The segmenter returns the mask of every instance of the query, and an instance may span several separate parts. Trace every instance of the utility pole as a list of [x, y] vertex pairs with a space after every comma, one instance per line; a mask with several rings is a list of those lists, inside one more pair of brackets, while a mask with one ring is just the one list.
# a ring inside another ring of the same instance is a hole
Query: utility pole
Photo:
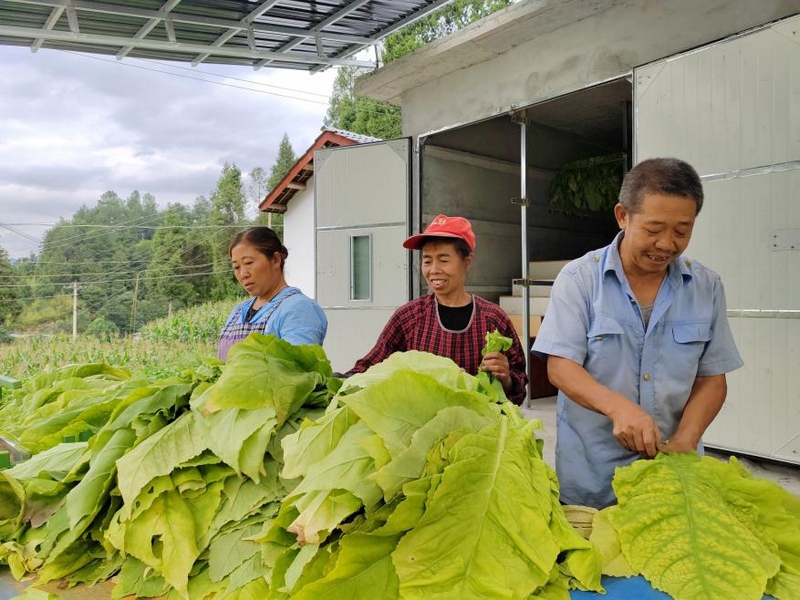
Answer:
[[72, 326], [72, 336], [74, 340], [77, 336], [77, 301], [78, 297], [77, 293], [78, 289], [78, 285], [77, 282], [73, 282], [72, 286], [73, 288], [73, 303]]
[[135, 323], [138, 300], [139, 279], [141, 274], [145, 271], [140, 271], [136, 273], [132, 304], [132, 308], [130, 328], [130, 335], [133, 336], [135, 327]]

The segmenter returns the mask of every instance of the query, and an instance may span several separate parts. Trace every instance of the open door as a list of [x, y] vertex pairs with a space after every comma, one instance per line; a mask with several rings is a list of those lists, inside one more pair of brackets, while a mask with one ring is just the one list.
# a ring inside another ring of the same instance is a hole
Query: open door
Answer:
[[728, 400], [703, 439], [709, 446], [791, 462], [800, 463], [800, 221], [800, 17], [794, 17], [765, 28], [635, 70], [636, 161], [655, 156], [676, 156], [693, 164], [703, 179], [706, 199], [686, 254], [718, 272], [725, 286], [729, 319], [746, 366], [728, 376]]
[[409, 235], [410, 191], [410, 139], [402, 139], [355, 146], [316, 150], [314, 158], [315, 174], [316, 297], [330, 321], [324, 347], [335, 371], [346, 371], [374, 345], [381, 330], [395, 309], [410, 299], [410, 253], [402, 247], [403, 240]]

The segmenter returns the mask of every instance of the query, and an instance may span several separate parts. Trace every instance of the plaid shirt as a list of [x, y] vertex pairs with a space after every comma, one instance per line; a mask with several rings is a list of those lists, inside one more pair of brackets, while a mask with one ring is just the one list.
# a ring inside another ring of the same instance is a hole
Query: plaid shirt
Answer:
[[513, 325], [505, 312], [497, 305], [474, 295], [474, 312], [470, 324], [462, 332], [444, 329], [439, 320], [435, 296], [429, 293], [398, 308], [386, 324], [372, 350], [355, 364], [348, 374], [359, 373], [384, 360], [396, 351], [418, 350], [449, 358], [470, 374], [476, 375], [482, 359], [481, 354], [487, 332], [496, 330], [513, 340], [512, 348], [507, 352], [512, 382], [511, 392], [507, 394], [510, 400], [519, 405], [525, 399], [527, 379], [525, 355]]

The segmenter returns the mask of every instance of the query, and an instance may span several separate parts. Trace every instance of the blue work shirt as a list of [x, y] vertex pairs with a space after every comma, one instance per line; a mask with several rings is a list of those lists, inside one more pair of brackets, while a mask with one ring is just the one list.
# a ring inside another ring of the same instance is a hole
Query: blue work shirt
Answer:
[[[665, 439], [675, 433], [696, 377], [724, 374], [742, 366], [743, 362], [737, 350], [727, 318], [724, 289], [718, 274], [698, 263], [680, 256], [672, 262], [657, 294], [647, 329], [638, 304], [623, 270], [618, 248], [624, 232], [620, 232], [610, 245], [568, 263], [559, 274], [553, 286], [547, 310], [532, 351], [543, 360], [549, 355], [567, 358], [581, 365], [599, 382], [639, 405], [653, 417]], [[605, 416], [582, 407], [559, 391], [557, 403], [556, 469], [561, 487], [561, 499], [563, 503], [603, 507], [616, 502], [611, 483], [615, 468], [632, 462], [640, 456], [623, 448], [614, 438], [612, 421]]]
[[323, 310], [314, 300], [306, 296], [296, 287], [286, 286], [274, 298], [260, 308], [251, 319], [247, 321], [247, 313], [257, 298], [252, 297], [239, 304], [229, 315], [222, 329], [218, 343], [217, 357], [225, 361], [231, 345], [243, 340], [252, 332], [257, 332], [278, 337], [294, 345], [313, 344], [323, 345], [327, 330], [327, 319]]

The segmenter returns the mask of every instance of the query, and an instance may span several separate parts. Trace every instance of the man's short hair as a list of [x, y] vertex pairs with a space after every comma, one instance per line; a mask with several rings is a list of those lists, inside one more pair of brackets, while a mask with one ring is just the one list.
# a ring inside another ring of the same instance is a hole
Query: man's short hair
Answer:
[[638, 213], [644, 198], [647, 194], [658, 194], [687, 197], [692, 198], [696, 203], [696, 214], [699, 214], [703, 204], [704, 194], [700, 177], [694, 168], [686, 162], [675, 158], [655, 158], [642, 161], [635, 166], [625, 176], [619, 195], [619, 202], [631, 213]]

